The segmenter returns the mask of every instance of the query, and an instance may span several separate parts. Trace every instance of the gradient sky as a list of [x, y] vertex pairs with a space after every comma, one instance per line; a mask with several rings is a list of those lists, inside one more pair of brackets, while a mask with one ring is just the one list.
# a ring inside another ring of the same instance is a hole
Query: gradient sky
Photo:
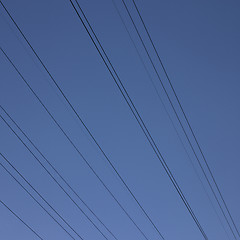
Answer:
[[[133, 116], [72, 8], [68, 0], [21, 1], [9, 0], [4, 3], [84, 121], [158, 228], [167, 240], [183, 239], [188, 240], [204, 239], [171, 183]], [[240, 4], [238, 0], [168, 1], [153, 0], [149, 1], [136, 0], [144, 19], [174, 86], [238, 228], [240, 228], [239, 154], [240, 90], [239, 76], [240, 36]], [[120, 0], [115, 1], [126, 22], [161, 96], [178, 130], [208, 193], [225, 227], [225, 232], [218, 219], [156, 93], [149, 79], [111, 0], [91, 1], [78, 0], [82, 7], [135, 104], [190, 204], [209, 239], [234, 239], [212, 195], [171, 109], [166, 97], [150, 64]], [[79, 194], [120, 240], [133, 240], [144, 239], [138, 231], [106, 191], [56, 126], [1, 52], [0, 57], [0, 103]], [[97, 172], [149, 239], [161, 239], [124, 187], [65, 102], [2, 8], [0, 6], [0, 44], [41, 99]], [[104, 239], [64, 194], [1, 120], [0, 125], [0, 151], [81, 235], [85, 240]], [[0, 199], [5, 203], [45, 239], [71, 239], [20, 187], [0, 166]], [[9, 240], [14, 239], [37, 239], [27, 228], [0, 204], [0, 239]], [[144, 32], [131, 1], [126, 1], [169, 92], [170, 88]], [[75, 196], [71, 195], [109, 238], [113, 239], [92, 216]], [[1, 157], [1, 163], [17, 176]], [[0, 112], [13, 127], [12, 123], [0, 109]]]

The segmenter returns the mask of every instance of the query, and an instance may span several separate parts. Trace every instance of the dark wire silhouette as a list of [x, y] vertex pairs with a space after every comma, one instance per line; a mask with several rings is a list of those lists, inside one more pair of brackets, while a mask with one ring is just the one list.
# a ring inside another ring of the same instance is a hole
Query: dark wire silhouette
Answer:
[[229, 215], [236, 231], [239, 237], [240, 237], [240, 234], [233, 218], [225, 201], [218, 185], [214, 177], [207, 160], [200, 145], [192, 128], [185, 112], [182, 106], [174, 88], [169, 76], [168, 75], [166, 70], [160, 57], [153, 41], [143, 19], [137, 6], [135, 0], [132, 0], [139, 16], [150, 41], [153, 47], [159, 61], [161, 65], [169, 83], [176, 99], [184, 116], [184, 117], [191, 132], [197, 145], [200, 152], [206, 165], [208, 170], [215, 185], [220, 196]]
[[[134, 104], [117, 73], [111, 62], [108, 57], [100, 42], [92, 28], [86, 17], [77, 0], [75, 0], [80, 10], [84, 17], [84, 18], [92, 32], [95, 38], [95, 40], [93, 38], [82, 18], [78, 12], [72, 1], [73, 0], [69, 0], [77, 15], [88, 34], [90, 38], [97, 50], [99, 54], [111, 75], [114, 81], [130, 109], [147, 139], [163, 167], [174, 186], [177, 192], [181, 198], [184, 204], [188, 210], [194, 221], [198, 227], [201, 233], [205, 239], [208, 239], [199, 222], [181, 190], [172, 173], [168, 167], [164, 159], [150, 133], [138, 112]], [[156, 226], [152, 221], [145, 211], [142, 209], [146, 216], [152, 224], [161, 237], [163, 237], [162, 235]], [[98, 47], [95, 41], [96, 40], [99, 45]], [[101, 49], [103, 53], [99, 50]], [[113, 70], [112, 73], [111, 69]]]
[[[235, 239], [236, 239], [236, 236], [223, 209], [214, 190], [204, 169], [196, 153], [184, 127], [181, 121], [166, 89], [154, 64], [143, 40], [133, 19], [124, 0], [122, 0], [124, 6], [128, 14], [140, 40], [155, 71], [163, 89], [174, 112], [187, 140], [202, 171], [207, 182], [222, 213]], [[174, 89], [165, 69], [153, 42], [142, 18], [136, 4], [134, 0], [132, 0], [140, 18], [149, 38], [160, 63], [169, 82], [180, 107], [182, 111], [190, 129], [194, 137], [195, 138], [196, 138], [193, 131], [192, 130], [185, 113], [182, 107]], [[207, 163], [208, 162], [205, 162], [211, 175], [217, 189], [220, 191], [217, 185], [216, 184], [215, 180]], [[221, 197], [227, 210], [229, 214], [230, 214], [227, 207], [223, 198]], [[205, 158], [203, 154], [200, 148], [199, 148], [200, 151], [204, 159]], [[231, 214], [230, 217], [233, 221]], [[219, 192], [220, 196], [221, 196], [221, 193]], [[236, 227], [237, 226], [233, 223], [235, 226]], [[200, 147], [199, 144], [197, 145]]]
[[[181, 192], [180, 192], [178, 188], [177, 190], [177, 187], [174, 183], [174, 185], [181, 197], [184, 203], [188, 209], [190, 213], [194, 219], [199, 228], [202, 233], [203, 233], [200, 225], [198, 224], [200, 223], [197, 223], [196, 219], [192, 211], [189, 207], [188, 205], [187, 207], [188, 204], [185, 199], [181, 196]], [[166, 167], [165, 170], [167, 170]], [[143, 128], [142, 130], [144, 131]], [[144, 133], [146, 134], [145, 131]], [[163, 163], [162, 165], [164, 166]], [[172, 178], [171, 180], [173, 180]], [[150, 140], [149, 141], [150, 143]], [[160, 161], [160, 158], [159, 159]]]
[[20, 127], [17, 123], [1, 105], [0, 106], [0, 110], [1, 108], [4, 112], [10, 119], [19, 130], [26, 138], [36, 150], [43, 158], [53, 170], [62, 180], [76, 196], [85, 206], [94, 216], [104, 227], [112, 236], [114, 238], [117, 240], [118, 240], [117, 238], [111, 231], [102, 221], [87, 204], [73, 188], [59, 172], [40, 150], [39, 149]]
[[136, 223], [133, 219], [128, 213], [122, 205], [111, 191], [99, 176], [80, 151], [60, 125], [53, 116], [41, 100], [20, 72], [8, 56], [2, 48], [0, 46], [0, 49], [8, 61], [13, 67], [18, 74], [24, 82], [28, 88], [37, 99], [38, 101], [48, 114], [54, 122], [56, 126], [57, 126], [77, 152], [78, 154], [85, 163], [90, 169], [95, 176], [100, 182], [107, 191], [126, 215], [129, 219], [139, 231], [143, 236], [144, 238], [148, 240], [147, 236], [144, 233], [141, 229]]
[[14, 130], [9, 124], [2, 116], [0, 113], [0, 117], [8, 127], [20, 141], [24, 146], [30, 153], [34, 158], [41, 166], [53, 180], [67, 196], [72, 202], [80, 211], [88, 220], [97, 230], [106, 240], [108, 240], [108, 239], [104, 234], [99, 228], [91, 219], [83, 210], [77, 203], [68, 193], [65, 189], [58, 181], [50, 172], [45, 166], [33, 152], [27, 145]]
[[38, 233], [34, 230], [20, 217], [12, 210], [1, 200], [0, 199], [0, 203], [8, 210], [19, 220], [20, 220], [20, 222], [26, 226], [30, 231], [34, 233], [34, 235], [36, 235], [39, 239], [44, 240]]
[[115, 0], [112, 0], [113, 5], [116, 10], [127, 33], [133, 45], [138, 57], [140, 60], [145, 70], [150, 81], [153, 86], [158, 98], [162, 105], [165, 111], [178, 138], [183, 148], [192, 167], [196, 175], [199, 180], [202, 187], [209, 201], [211, 206], [213, 209], [221, 225], [229, 240], [230, 238], [222, 221], [206, 189], [200, 176], [197, 171], [192, 159], [189, 154], [178, 131], [171, 116], [168, 111], [163, 101], [157, 88], [149, 71], [138, 49], [124, 20], [115, 2]]
[[[56, 81], [49, 71], [46, 66], [41, 59], [23, 33], [20, 28], [12, 17], [9, 12], [1, 1], [0, 2], [1, 4], [4, 9], [12, 21], [19, 31], [39, 61], [48, 74], [51, 79], [66, 101], [77, 117], [88, 133], [103, 155], [120, 179], [129, 192], [137, 203], [138, 205], [144, 213], [145, 215], [150, 221], [154, 226], [154, 227], [158, 232], [160, 236], [164, 239], [162, 235], [150, 218], [135, 196], [126, 183], [120, 175], [99, 144], [91, 132], [81, 118], [69, 100], [66, 96], [63, 91], [57, 83]], [[146, 238], [145, 233], [144, 236]], [[72, 1], [71, 2], [73, 5]]]
[[[53, 208], [41, 194], [37, 191], [23, 175], [19, 172], [5, 156], [0, 152], [0, 155], [11, 167], [30, 187], [46, 204], [50, 207], [65, 224], [81, 239], [83, 240], [83, 239], [70, 225], [57, 211]], [[58, 222], [48, 211], [32, 194], [28, 191], [6, 167], [0, 162], [0, 166], [14, 179], [29, 196], [46, 212], [70, 237], [71, 238], [75, 240], [75, 238]]]

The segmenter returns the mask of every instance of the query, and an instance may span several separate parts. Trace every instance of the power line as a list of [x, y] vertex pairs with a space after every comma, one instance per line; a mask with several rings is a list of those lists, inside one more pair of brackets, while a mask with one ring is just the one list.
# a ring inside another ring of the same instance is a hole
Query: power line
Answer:
[[57, 126], [77, 152], [78, 154], [81, 158], [86, 164], [90, 169], [95, 176], [100, 182], [107, 191], [118, 205], [126, 215], [129, 219], [143, 236], [146, 240], [148, 240], [147, 236], [145, 235], [141, 229], [136, 223], [133, 219], [128, 213], [122, 205], [117, 199], [111, 191], [103, 181], [90, 164], [70, 138], [53, 116], [41, 100], [20, 72], [8, 56], [0, 46], [0, 49], [8, 61], [10, 63], [29, 89], [37, 99], [38, 101], [48, 114]]
[[34, 235], [36, 235], [39, 239], [44, 240], [41, 236], [40, 238], [40, 235], [34, 230], [25, 222], [23, 221], [21, 217], [20, 217], [12, 210], [1, 200], [0, 199], [0, 203], [8, 210], [19, 220], [22, 222], [20, 223], [23, 223], [30, 231], [34, 233]]
[[[144, 48], [153, 67], [157, 75], [163, 89], [177, 118], [180, 125], [194, 154], [201, 169], [215, 198], [228, 225], [235, 239], [237, 239], [223, 209], [214, 190], [211, 185], [211, 184], [201, 163], [193, 147], [191, 142], [181, 121], [170, 98], [164, 85], [159, 75], [153, 62], [140, 34], [128, 9], [124, 1], [125, 0], [122, 0], [123, 3], [133, 24], [136, 31]], [[148, 31], [141, 15], [134, 0], [132, 0], [144, 27], [150, 40], [155, 52], [167, 78], [176, 98], [183, 114], [192, 133], [200, 151], [204, 159], [205, 163], [207, 166], [212, 178], [226, 208], [234, 225], [237, 232], [239, 232], [238, 231], [229, 211], [220, 191], [220, 190], [214, 178], [206, 160], [201, 149], [199, 145], [192, 129], [184, 111], [178, 98], [172, 84], [164, 66], [161, 60], [154, 44]]]
[[156, 68], [153, 62], [141, 36], [128, 9], [124, 0], [122, 0], [122, 1], [127, 12], [131, 20], [143, 46], [152, 65], [155, 71], [163, 89], [166, 94], [168, 99], [175, 114], [187, 139], [194, 154], [202, 170], [210, 188], [221, 210], [234, 237], [236, 240], [236, 237], [230, 224], [226, 216], [218, 199], [215, 193], [207, 176], [203, 168], [195, 151], [186, 132], [182, 123], [171, 100], [164, 85]]
[[95, 138], [88, 128], [79, 115], [64, 93], [63, 91], [57, 83], [56, 81], [49, 71], [46, 66], [41, 59], [23, 33], [20, 28], [17, 24], [1, 1], [0, 2], [1, 4], [21, 34], [35, 55], [41, 64], [48, 74], [51, 79], [66, 101], [77, 117], [88, 133], [101, 152], [112, 168], [118, 176], [122, 182], [129, 192], [145, 215], [157, 231], [162, 238], [164, 239], [162, 235], [150, 218], [135, 196], [130, 189], [126, 183], [120, 175], [112, 163]]
[[[31, 188], [46, 204], [50, 207], [65, 224], [81, 239], [83, 240], [83, 239], [70, 225], [47, 201], [30, 183], [12, 164], [0, 151], [1, 158], [2, 157], [11, 167]], [[54, 220], [70, 237], [75, 240], [75, 238], [58, 222], [36, 198], [28, 191], [6, 167], [0, 162], [0, 166], [18, 183], [21, 187], [37, 204]]]
[[152, 65], [155, 71], [163, 89], [166, 95], [177, 118], [185, 135], [196, 158], [202, 170], [209, 185], [220, 208], [230, 229], [234, 236], [236, 238], [234, 233], [228, 220], [225, 214], [213, 189], [205, 172], [202, 166], [194, 149], [186, 132], [180, 119], [172, 102], [163, 83], [157, 70], [154, 64], [141, 36], [131, 15], [126, 5], [125, 1], [122, 0], [122, 1], [127, 12], [129, 17], [130, 17], [132, 23], [143, 46]]
[[192, 167], [196, 175], [199, 180], [202, 187], [219, 221], [228, 238], [229, 238], [229, 236], [221, 219], [215, 208], [213, 203], [198, 173], [194, 165], [193, 161], [188, 152], [178, 131], [171, 116], [168, 111], [161, 97], [157, 88], [149, 71], [135, 43], [121, 14], [115, 2], [115, 0], [112, 0], [112, 2], [116, 11], [119, 16], [124, 27], [131, 41], [139, 59], [143, 66], [151, 83], [153, 86], [158, 98], [162, 105], [164, 109], [178, 138], [183, 148]]
[[27, 139], [36, 150], [44, 159], [53, 170], [62, 180], [70, 189], [77, 197], [85, 206], [94, 216], [104, 227], [116, 240], [118, 240], [117, 238], [111, 231], [102, 221], [94, 212], [87, 204], [79, 195], [73, 188], [65, 179], [59, 172], [46, 157], [32, 141], [20, 127], [16, 122], [2, 106], [0, 104], [0, 110], [1, 108], [4, 112], [11, 120], [14, 124], [19, 130]]
[[67, 192], [64, 188], [50, 172], [39, 159], [27, 145], [19, 136], [14, 130], [2, 116], [0, 113], [0, 117], [8, 127], [20, 141], [24, 146], [30, 153], [34, 158], [41, 166], [53, 180], [74, 204], [80, 211], [96, 229], [106, 240], [108, 240], [108, 239], [104, 234], [98, 227], [90, 218], [77, 203]]
[[145, 30], [146, 30], [147, 34], [152, 45], [160, 63], [163, 69], [169, 83], [176, 99], [184, 116], [184, 117], [197, 145], [203, 158], [209, 172], [211, 176], [219, 194], [230, 217], [236, 231], [239, 237], [240, 237], [240, 234], [238, 230], [230, 212], [225, 201], [217, 183], [215, 179], [208, 163], [202, 150], [194, 132], [192, 128], [184, 110], [177, 95], [172, 83], [169, 77], [161, 59], [150, 35], [145, 24], [138, 8], [135, 2], [135, 0], [132, 0], [143, 25]]
[[[172, 174], [169, 170], [167, 165], [166, 164], [164, 158], [163, 161], [161, 159], [162, 157], [160, 153], [158, 148], [157, 148], [155, 143], [152, 138], [137, 111], [131, 100], [121, 82], [120, 80], [121, 87], [122, 86], [124, 90], [124, 91], [127, 95], [130, 100], [132, 105], [133, 105], [134, 109], [131, 108], [131, 105], [129, 105], [135, 117], [143, 131], [148, 140], [159, 159], [164, 168], [173, 184], [178, 193], [182, 199], [189, 212], [197, 225], [203, 236], [207, 239], [207, 238], [203, 230], [196, 217], [182, 192]], [[135, 110], [136, 111], [139, 118], [140, 118], [140, 123], [139, 121], [136, 115], [135, 115], [134, 111]], [[72, 2], [73, 1], [70, 1], [73, 6], [74, 7], [76, 12], [78, 13], [75, 7]], [[115, 81], [118, 86], [120, 91], [122, 91], [120, 87], [116, 81]], [[129, 104], [126, 98], [122, 92], [123, 95], [128, 104]], [[149, 218], [146, 214], [146, 212], [145, 211], [145, 215]], [[154, 226], [156, 230], [156, 226], [154, 224]], [[86, 30], [88, 29], [85, 26]], [[90, 36], [91, 37], [90, 33], [88, 32]], [[102, 56], [103, 60], [105, 59]], [[108, 67], [106, 63], [105, 61], [106, 66]], [[81, 20], [83, 24], [84, 24], [82, 20]], [[143, 126], [141, 124], [142, 122]], [[100, 51], [99, 52], [101, 55]]]
[[[137, 199], [127, 184], [108, 157], [97, 141], [89, 130], [84, 123], [85, 130], [86, 129], [93, 140], [111, 167], [117, 175], [130, 194], [133, 198], [142, 211], [146, 217], [150, 222], [157, 232], [162, 239], [164, 239], [163, 235], [162, 234], [159, 230], [146, 211]], [[70, 2], [76, 13], [83, 25], [91, 39], [98, 51], [105, 64], [114, 80], [116, 80], [115, 79], [103, 56], [99, 50], [90, 33], [81, 17], [76, 8], [71, 0], [70, 1]], [[88, 24], [95, 37], [100, 45], [101, 46], [100, 42], [99, 42], [97, 37], [94, 32], [85, 15], [78, 2], [79, 1], [75, 1], [80, 10]], [[121, 88], [120, 87], [116, 81], [115, 82], [118, 86], [121, 92], [122, 92]], [[81, 120], [77, 113], [76, 113], [80, 121], [82, 121]], [[102, 47], [100, 48], [102, 49], [104, 54], [106, 55]]]
[[[176, 181], [166, 163], [164, 159], [154, 141], [146, 126], [138, 112], [130, 97], [116, 71], [102, 46], [87, 19], [77, 0], [75, 0], [88, 25], [96, 39], [103, 53], [111, 67], [118, 80], [118, 82], [116, 79], [98, 47], [86, 26], [84, 22], [73, 3], [71, 0], [69, 0], [74, 9], [83, 25], [87, 32], [90, 38], [97, 50], [103, 61], [110, 73], [114, 81], [121, 93], [138, 123], [147, 139], [154, 151], [161, 163], [163, 167], [174, 186], [179, 195], [187, 208], [189, 212], [199, 229], [205, 239], [208, 239], [201, 226], [198, 220], [192, 210]], [[157, 231], [162, 236], [161, 234], [152, 221], [149, 219], [152, 224]], [[148, 218], [148, 216], [145, 211], [145, 214]]]

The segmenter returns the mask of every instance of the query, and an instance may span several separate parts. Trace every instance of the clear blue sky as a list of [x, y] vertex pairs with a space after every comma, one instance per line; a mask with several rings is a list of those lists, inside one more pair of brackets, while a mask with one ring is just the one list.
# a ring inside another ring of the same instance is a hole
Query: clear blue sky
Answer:
[[[136, 122], [84, 29], [73, 10], [68, 0], [35, 1], [25, 0], [20, 1], [10, 0], [4, 3], [84, 121], [158, 228], [167, 240], [183, 239], [188, 240], [204, 239], [175, 190]], [[156, 0], [148, 1], [136, 0], [140, 10], [160, 54], [180, 100], [191, 123], [238, 228], [240, 228], [239, 156], [240, 136], [240, 99], [239, 66], [240, 46], [239, 15], [240, 3], [236, 0], [189, 1], [164, 1]], [[80, 1], [81, 5], [146, 124], [200, 222], [209, 239], [228, 239], [200, 183], [156, 93], [141, 63], [111, 0]], [[24, 84], [13, 68], [1, 52], [0, 57], [0, 103], [95, 212], [120, 240], [133, 240], [144, 239], [102, 186]], [[20, 35], [2, 8], [0, 6], [0, 44], [19, 69], [29, 83], [59, 122], [97, 172], [149, 239], [161, 239], [124, 187], [53, 85], [50, 79]], [[69, 223], [75, 229], [87, 240], [104, 239], [63, 193], [1, 120], [0, 125], [0, 150], [29, 181]], [[0, 166], [0, 199], [4, 202], [45, 239], [71, 239], [57, 225], [19, 186]], [[194, 157], [179, 127], [164, 93], [140, 43], [120, 0], [115, 0], [125, 20], [163, 100], [179, 131], [183, 141], [225, 227], [230, 239], [234, 239], [206, 183]], [[0, 239], [38, 239], [0, 204]], [[169, 91], [170, 89], [144, 32], [131, 1], [126, 1], [133, 16], [142, 33], [152, 56]], [[109, 238], [113, 239], [94, 218], [92, 218]], [[1, 157], [0, 162], [17, 176]], [[85, 210], [84, 206], [72, 195], [79, 204]]]

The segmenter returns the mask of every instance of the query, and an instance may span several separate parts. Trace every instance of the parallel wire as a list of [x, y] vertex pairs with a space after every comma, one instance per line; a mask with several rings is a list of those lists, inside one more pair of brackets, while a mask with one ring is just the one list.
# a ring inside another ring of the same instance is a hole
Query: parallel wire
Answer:
[[229, 215], [236, 231], [239, 237], [240, 237], [240, 234], [238, 229], [233, 218], [225, 201], [218, 185], [215, 179], [208, 163], [201, 147], [192, 128], [184, 110], [177, 95], [169, 76], [168, 75], [166, 70], [160, 57], [153, 41], [140, 13], [140, 12], [136, 4], [135, 0], [132, 0], [139, 16], [142, 23], [150, 41], [156, 54], [159, 61], [161, 65], [169, 83], [176, 99], [184, 116], [184, 117], [191, 132], [197, 145], [200, 152], [206, 165], [208, 170], [215, 185], [220, 196]]
[[91, 219], [83, 210], [77, 203], [69, 194], [65, 189], [51, 173], [39, 159], [27, 145], [20, 137], [16, 132], [2, 116], [0, 113], [0, 117], [8, 127], [20, 141], [24, 146], [30, 153], [34, 158], [41, 166], [53, 180], [67, 196], [72, 202], [80, 211], [88, 220], [96, 229], [106, 240], [108, 240], [108, 239], [104, 234], [99, 228]]
[[68, 193], [65, 189], [51, 173], [44, 165], [39, 159], [27, 145], [14, 130], [9, 124], [2, 116], [0, 113], [0, 117], [3, 121], [14, 134], [24, 146], [28, 151], [41, 166], [53, 180], [61, 189], [67, 196], [78, 209], [88, 220], [97, 230], [104, 238], [108, 240], [108, 239], [104, 234], [99, 228], [91, 219], [83, 210], [77, 203]]
[[115, 2], [115, 0], [112, 0], [112, 2], [117, 12], [126, 31], [133, 45], [138, 57], [140, 60], [145, 70], [150, 81], [153, 86], [158, 98], [162, 105], [165, 111], [178, 138], [183, 148], [192, 167], [196, 175], [199, 180], [202, 187], [210, 203], [210, 204], [214, 211], [222, 227], [228, 238], [229, 240], [229, 236], [223, 223], [206, 189], [201, 178], [196, 169], [192, 159], [189, 154], [178, 131], [171, 116], [168, 111], [161, 97], [157, 88], [149, 71], [135, 43], [121, 14]]
[[[23, 33], [20, 28], [14, 20], [6, 8], [3, 4], [1, 0], [0, 2], [1, 4], [15, 25], [29, 46], [41, 64], [48, 74], [51, 79], [66, 101], [86, 130], [103, 155], [120, 179], [129, 192], [137, 203], [138, 205], [150, 221], [154, 226], [154, 227], [158, 232], [163, 239], [164, 239], [162, 235], [155, 225], [154, 225], [152, 221], [146, 212], [130, 189], [126, 183], [120, 175], [108, 157], [94, 137], [91, 132], [81, 118], [69, 100], [66, 96], [63, 91], [57, 83], [56, 81], [49, 71], [46, 66], [41, 59]], [[73, 7], [75, 8], [75, 7], [72, 1], [70, 1]], [[78, 6], [80, 7], [78, 3], [77, 1]]]
[[[96, 145], [99, 149], [109, 164], [114, 171], [116, 173], [120, 180], [126, 188], [135, 201], [142, 211], [146, 217], [150, 222], [153, 226], [161, 238], [164, 239], [163, 235], [162, 234], [159, 230], [146, 211], [137, 199], [136, 197], [125, 181], [117, 170], [97, 141], [87, 127], [84, 124], [84, 126], [93, 140]], [[127, 99], [125, 98], [124, 94], [121, 89], [115, 78], [105, 60], [103, 56], [99, 50], [91, 35], [84, 22], [77, 10], [72, 1], [70, 0], [70, 2], [80, 20], [87, 32], [95, 46], [104, 62], [114, 80], [120, 90], [126, 101], [128, 103]], [[75, 1], [80, 10], [94, 35], [101, 48], [102, 49], [105, 56], [106, 56], [106, 54], [103, 49], [98, 39], [93, 30], [84, 13], [80, 5], [79, 5], [78, 1]], [[130, 108], [132, 107], [128, 104]], [[109, 61], [108, 56], [107, 59]]]
[[[125, 0], [122, 0], [123, 3], [133, 24], [136, 31], [144, 48], [153, 67], [155, 71], [163, 89], [167, 97], [174, 112], [181, 127], [194, 154], [207, 182], [222, 213], [235, 239], [236, 239], [236, 236], [223, 209], [213, 188], [201, 163], [195, 151], [191, 142], [181, 121], [171, 100], [164, 85], [154, 64], [141, 36], [127, 7], [124, 1]], [[208, 164], [198, 143], [195, 135], [188, 120], [179, 100], [168, 75], [161, 60], [153, 42], [144, 22], [141, 16], [136, 4], [134, 0], [132, 0], [140, 18], [143, 25], [151, 42], [155, 52], [167, 78], [176, 98], [185, 118], [195, 140], [206, 164], [215, 185], [224, 204], [238, 234], [240, 236], [232, 217], [224, 200], [217, 184], [210, 169]]]
[[[198, 227], [205, 239], [207, 239], [207, 237], [202, 228], [191, 208], [177, 183], [167, 165], [155, 143], [141, 118], [134, 105], [126, 90], [122, 84], [122, 83], [108, 58], [105, 52], [103, 54], [107, 57], [108, 61], [116, 74], [121, 86], [131, 103], [134, 109], [135, 110], [132, 109], [120, 87], [116, 81], [115, 79], [114, 79], [117, 84], [119, 89], [122, 93], [131, 110], [143, 131], [148, 140], [161, 163], [173, 184], [188, 210]], [[86, 30], [88, 31], [86, 26], [85, 25], [79, 14], [72, 1], [70, 0], [71, 3], [75, 11], [78, 15]], [[150, 221], [154, 227], [158, 232], [162, 238], [164, 238], [163, 237], [150, 218], [146, 213], [144, 210], [145, 214]], [[97, 48], [107, 67], [109, 68], [102, 55], [98, 48]], [[88, 33], [94, 43], [90, 33], [88, 32]], [[135, 195], [131, 194], [134, 198], [136, 200]], [[77, 1], [76, 2], [80, 9], [81, 9]], [[134, 110], [136, 111], [137, 115], [138, 116], [135, 115]], [[115, 172], [119, 175], [114, 167]], [[123, 178], [120, 178], [123, 183], [126, 183], [121, 179]], [[102, 50], [104, 51], [102, 47], [100, 44]], [[97, 144], [98, 145], [100, 150], [101, 150], [99, 145]], [[113, 78], [115, 77], [111, 74]], [[112, 163], [110, 165], [113, 167]], [[84, 15], [85, 19], [87, 18]], [[95, 46], [97, 47], [95, 43], [94, 42]], [[94, 32], [95, 38], [96, 36]], [[142, 206], [141, 209], [143, 210]], [[141, 124], [142, 122], [143, 126]], [[99, 43], [98, 39], [97, 40]], [[140, 118], [140, 123], [139, 121]]]
[[6, 58], [13, 67], [18, 74], [27, 86], [28, 88], [33, 94], [36, 97], [38, 101], [45, 110], [56, 125], [68, 140], [77, 152], [78, 154], [81, 158], [86, 164], [90, 169], [95, 176], [100, 182], [114, 200], [126, 215], [129, 219], [143, 236], [146, 240], [148, 240], [147, 236], [144, 233], [129, 214], [111, 191], [103, 181], [90, 164], [77, 147], [73, 142], [66, 132], [65, 132], [61, 126], [53, 116], [41, 100], [29, 84], [17, 68], [5, 52], [0, 46], [0, 49]]
[[[168, 176], [173, 184], [175, 188], [182, 200], [184, 204], [187, 208], [189, 212], [199, 229], [201, 233], [205, 239], [208, 239], [199, 222], [182, 192], [170, 170], [167, 165], [164, 159], [154, 141], [151, 135], [146, 127], [144, 122], [143, 121], [131, 99], [116, 71], [108, 57], [100, 42], [97, 37], [86, 17], [77, 0], [75, 0], [88, 25], [91, 30], [101, 49], [108, 62], [112, 69], [113, 70], [114, 74], [113, 74], [111, 70], [101, 52], [90, 33], [84, 22], [73, 3], [72, 0], [69, 0], [74, 9], [83, 25], [87, 32], [90, 38], [97, 50], [103, 61], [110, 73], [119, 90], [124, 98], [134, 116], [151, 146], [156, 154]], [[156, 226], [152, 221], [145, 211], [144, 212], [146, 216], [152, 224], [159, 234], [162, 237], [161, 233], [159, 231]], [[115, 73], [116, 76], [118, 80], [119, 81], [117, 81], [114, 75]]]
[[59, 172], [53, 165], [39, 149], [20, 127], [17, 123], [1, 105], [0, 106], [0, 110], [1, 108], [4, 112], [11, 120], [14, 124], [19, 130], [26, 138], [36, 150], [43, 158], [53, 170], [62, 180], [70, 189], [85, 206], [94, 216], [104, 227], [112, 236], [114, 239], [118, 240], [117, 238], [111, 231], [102, 221], [87, 204], [79, 195], [67, 181]]
[[[0, 152], [1, 157], [8, 163], [11, 167], [31, 188], [46, 204], [50, 207], [65, 224], [81, 239], [83, 240], [83, 239], [70, 225], [59, 213], [55, 210], [41, 194], [37, 191], [23, 175], [19, 172], [5, 156]], [[37, 204], [54, 220], [70, 237], [75, 240], [75, 238], [58, 222], [36, 198], [28, 191], [6, 167], [0, 162], [0, 166], [18, 183], [21, 187]]]
[[236, 239], [236, 236], [230, 224], [222, 207], [213, 188], [199, 159], [196, 153], [183, 125], [180, 119], [172, 102], [163, 83], [157, 70], [153, 62], [141, 36], [127, 7], [124, 1], [125, 0], [122, 0], [123, 3], [131, 20], [138, 35], [143, 46], [152, 65], [154, 69], [161, 84], [164, 91], [167, 96], [168, 99], [175, 114], [182, 129], [193, 152], [203, 173], [212, 192], [225, 219], [235, 239]]
[[20, 220], [21, 223], [25, 225], [28, 229], [36, 235], [39, 239], [44, 240], [35, 230], [32, 229], [34, 228], [32, 228], [20, 217], [12, 210], [1, 200], [0, 199], [0, 203], [8, 210], [19, 220]]

